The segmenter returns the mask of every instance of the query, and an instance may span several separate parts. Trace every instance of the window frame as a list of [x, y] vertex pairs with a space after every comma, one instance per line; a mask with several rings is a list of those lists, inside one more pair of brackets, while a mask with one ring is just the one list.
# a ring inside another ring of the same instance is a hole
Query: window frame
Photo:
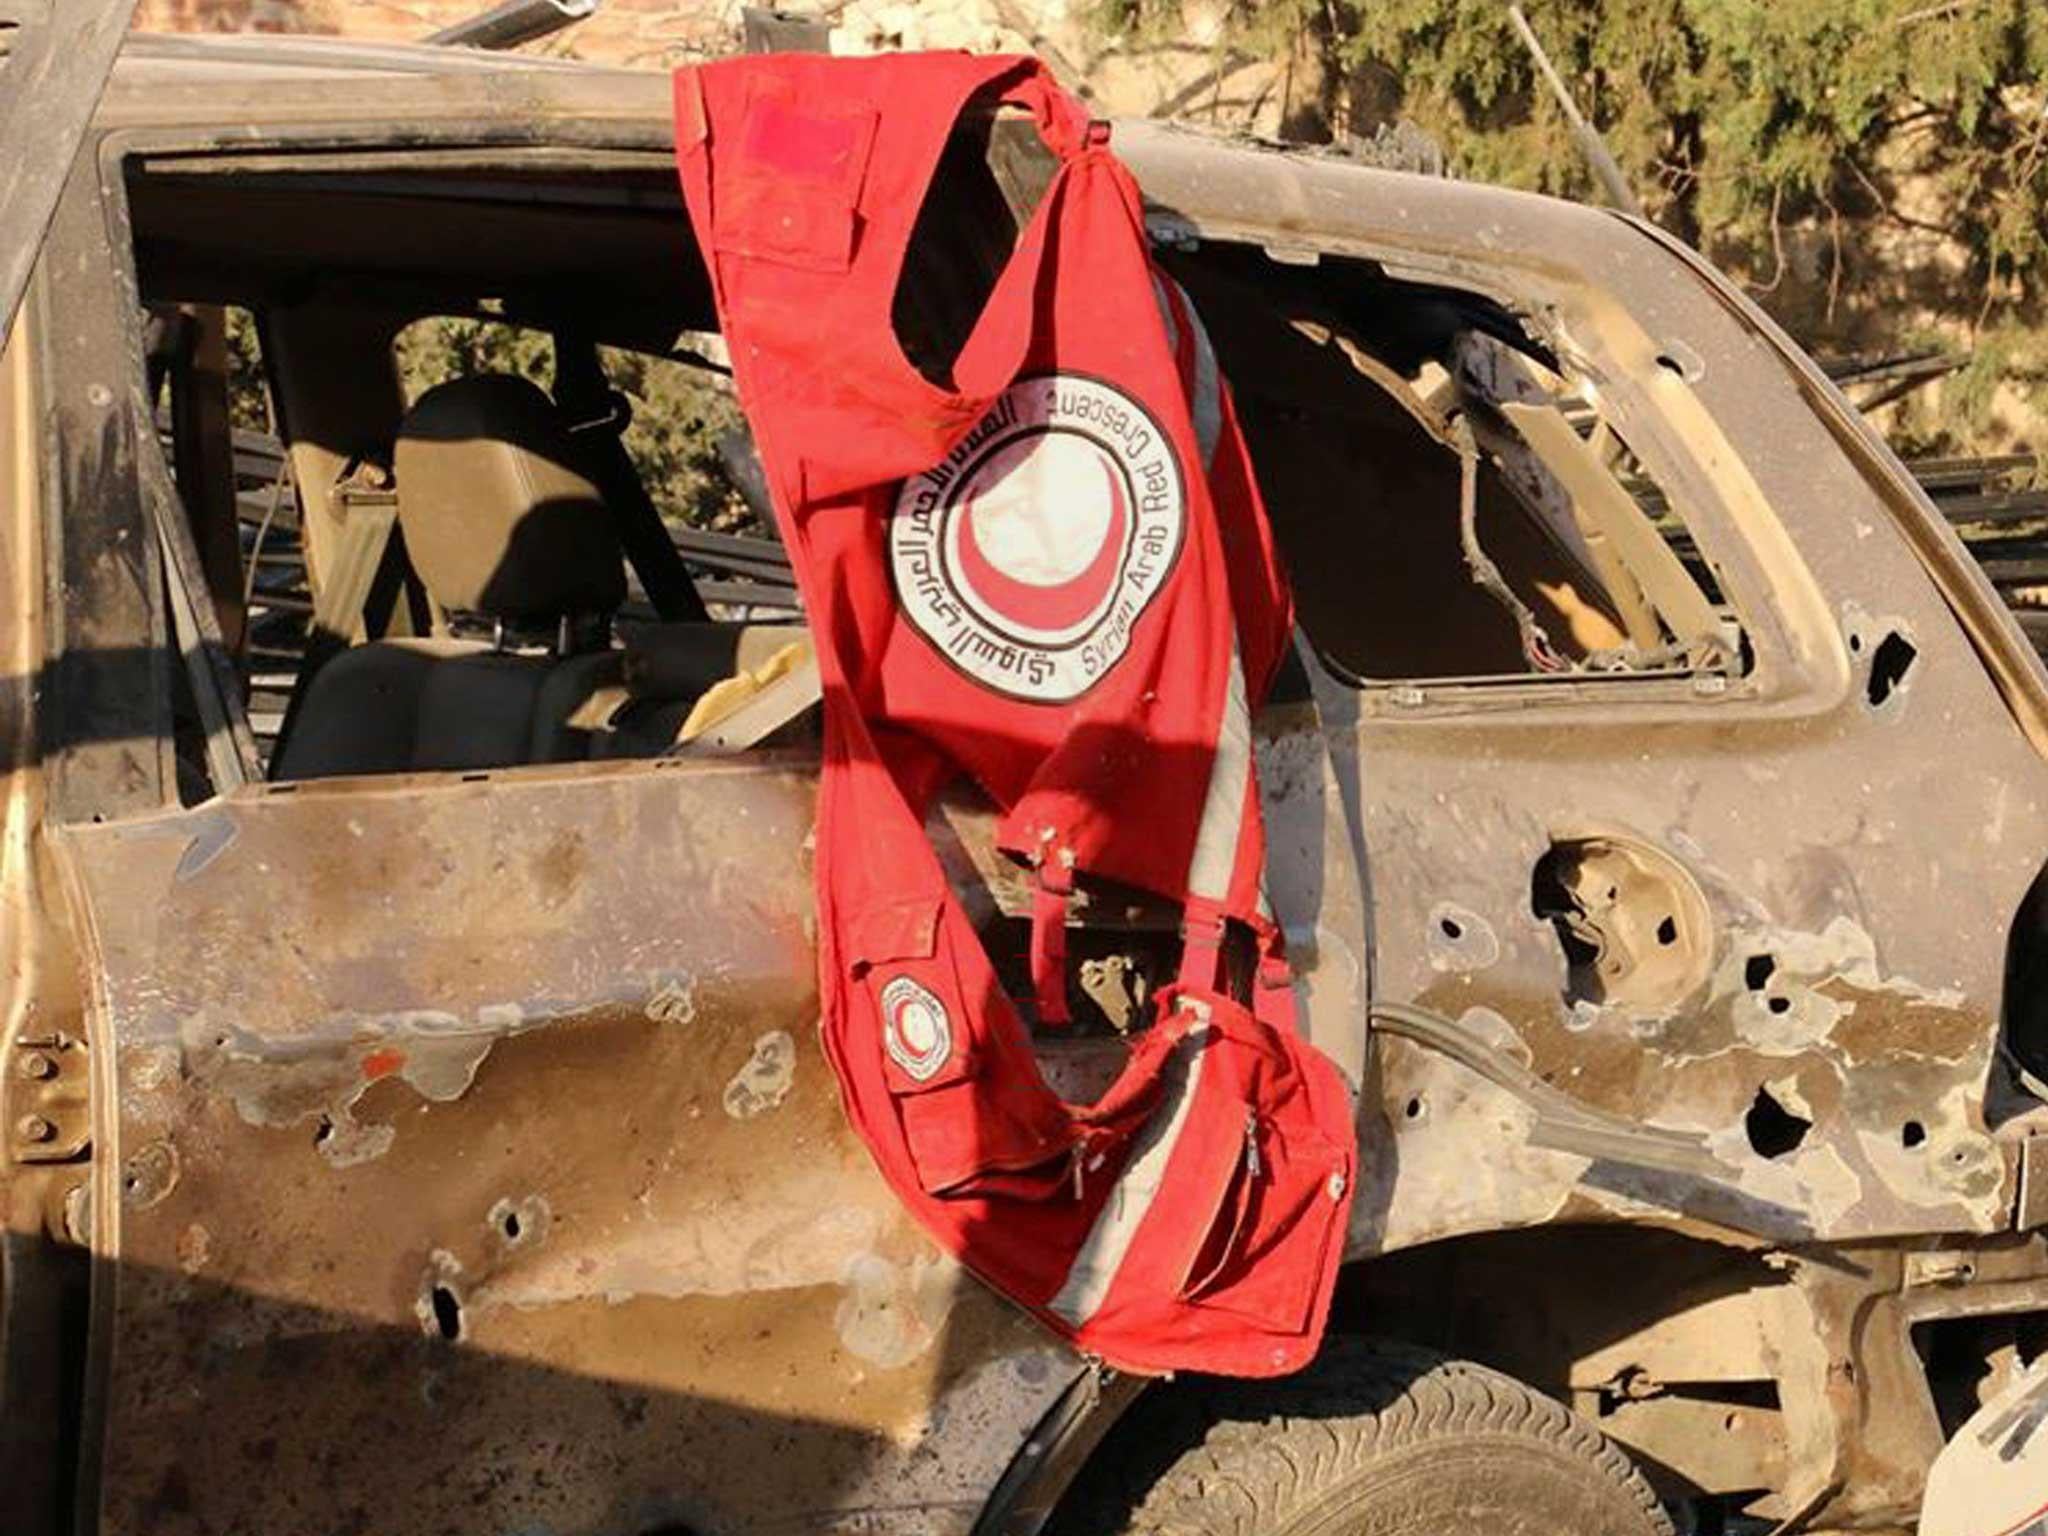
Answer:
[[[1578, 390], [1571, 396], [1549, 388], [1547, 379], [1533, 376], [1511, 381], [1517, 388], [1498, 397], [1481, 397], [1484, 421], [1481, 435], [1466, 433], [1461, 443], [1451, 425], [1460, 412], [1441, 410], [1431, 395], [1376, 360], [1360, 359], [1358, 344], [1332, 331], [1356, 371], [1390, 397], [1391, 403], [1408, 413], [1442, 452], [1461, 462], [1469, 450], [1480, 464], [1493, 463], [1511, 515], [1521, 518], [1526, 530], [1554, 546], [1596, 589], [1618, 625], [1624, 623], [1622, 602], [1607, 584], [1596, 556], [1559, 535], [1554, 518], [1531, 504], [1520, 487], [1527, 474], [1518, 472], [1490, 445], [1510, 440], [1525, 464], [1550, 480], [1569, 507], [1574, 501], [1564, 475], [1520, 422], [1520, 412], [1533, 407], [1555, 413], [1568, 399], [1586, 399], [1591, 393], [1580, 380], [1553, 374], [1556, 384]], [[1355, 689], [1490, 688], [1512, 683], [1599, 683], [1616, 680], [1680, 683], [1712, 692], [1750, 675], [1748, 664], [1739, 671], [1673, 665], [1561, 673], [1543, 672], [1527, 667], [1513, 671], [1416, 674], [1361, 672], [1319, 644], [1305, 622], [1302, 627], [1322, 666], [1337, 680]], [[1680, 572], [1704, 608], [1727, 610], [1733, 621], [1738, 656], [1749, 663], [1746, 616], [1720, 587], [1719, 571], [1710, 571], [1713, 586], [1702, 586], [1688, 569]], [[1676, 633], [1672, 619], [1646, 590], [1639, 593], [1647, 611], [1667, 633]], [[1595, 418], [1641, 469], [1641, 462], [1604, 413]], [[1690, 522], [1674, 508], [1660, 483], [1656, 488], [1668, 511], [1697, 543]], [[1504, 571], [1495, 573], [1525, 608], [1536, 609], [1536, 599], [1508, 582]], [[1475, 346], [1515, 352], [1511, 345], [1472, 330]], [[1635, 500], [1624, 478], [1602, 464], [1617, 494]], [[1632, 582], [1639, 576], [1618, 549], [1613, 558]], [[1541, 626], [1552, 636], [1568, 617], [1559, 613]], [[1461, 580], [1483, 588], [1467, 560]], [[1462, 523], [1464, 508], [1461, 495], [1449, 509]], [[1478, 540], [1480, 554], [1491, 560], [1492, 553], [1482, 532]], [[1651, 532], [1677, 557], [1667, 538], [1652, 525]], [[1581, 447], [1588, 440], [1570, 426]], [[1460, 365], [1453, 360], [1446, 371], [1452, 375]], [[1538, 362], [1526, 357], [1510, 367]]]
[[1712, 569], [1751, 649], [1750, 665], [1739, 677], [1699, 672], [1496, 674], [1440, 678], [1361, 679], [1332, 663], [1304, 632], [1302, 648], [1320, 685], [1348, 699], [1342, 714], [1390, 722], [1465, 717], [1495, 719], [1522, 713], [1546, 722], [1624, 711], [1645, 720], [1699, 718], [1703, 709], [1796, 719], [1824, 713], [1843, 698], [1850, 676], [1838, 629], [1813, 622], [1827, 602], [1785, 527], [1687, 376], [1697, 368], [1697, 356], [1682, 337], [1653, 338], [1614, 293], [1553, 261], [1531, 255], [1499, 255], [1482, 266], [1468, 255], [1290, 231], [1283, 245], [1265, 232], [1236, 226], [1192, 228], [1184, 215], [1154, 208], [1148, 220], [1155, 241], [1189, 251], [1207, 244], [1248, 246], [1289, 267], [1318, 267], [1325, 255], [1372, 263], [1390, 279], [1462, 292], [1501, 306], [1600, 394], [1603, 413], [1678, 515]]
[[[403, 163], [414, 153], [518, 157], [521, 151], [593, 158], [595, 171], [673, 156], [672, 130], [664, 119], [655, 138], [629, 120], [606, 123], [594, 134], [586, 124], [548, 119], [537, 124], [469, 121], [420, 124], [416, 140], [396, 149], [379, 125], [288, 124], [225, 146], [217, 128], [134, 128], [106, 132], [78, 163], [79, 195], [92, 199], [91, 258], [77, 273], [95, 286], [99, 355], [118, 358], [125, 409], [112, 412], [134, 444], [128, 511], [113, 538], [140, 554], [149, 614], [144, 650], [150, 667], [154, 772], [148, 789], [112, 805], [52, 802], [58, 820], [81, 821], [180, 807], [175, 756], [173, 668], [183, 659], [209, 744], [210, 798], [376, 789], [399, 784], [418, 791], [503, 777], [574, 779], [676, 770], [731, 771], [730, 759], [665, 757], [513, 764], [485, 770], [451, 769], [318, 780], [270, 780], [264, 776], [233, 664], [205, 640], [211, 613], [197, 559], [190, 533], [145, 397], [140, 287], [125, 176], [132, 161], [157, 156], [193, 155], [211, 160], [265, 156], [272, 170], [280, 153], [315, 170], [321, 159], [364, 154]], [[51, 495], [51, 655], [58, 655], [67, 615], [60, 490]], [[793, 748], [749, 752], [749, 760], [771, 770], [814, 759], [816, 754]], [[180, 615], [200, 642], [188, 647], [180, 633]]]

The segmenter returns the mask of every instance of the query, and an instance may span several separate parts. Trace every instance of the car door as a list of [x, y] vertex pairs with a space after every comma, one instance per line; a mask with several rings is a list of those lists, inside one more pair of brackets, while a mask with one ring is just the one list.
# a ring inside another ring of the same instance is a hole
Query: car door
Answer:
[[87, 1283], [76, 1247], [58, 1240], [90, 1140], [83, 1041], [69, 1026], [76, 999], [63, 944], [41, 886], [33, 834], [44, 788], [38, 749], [36, 700], [43, 687], [40, 431], [45, 415], [39, 355], [15, 336], [17, 319], [61, 191], [100, 98], [135, 0], [0, 0], [0, 285], [0, 484], [0, 584], [8, 594], [0, 604], [0, 776], [0, 899], [8, 914], [0, 940], [6, 983], [0, 990], [0, 1123], [7, 1127], [0, 1156], [0, 1399], [0, 1524], [27, 1532], [53, 1528], [65, 1507], [73, 1464], [67, 1452], [66, 1394], [75, 1380], [82, 1341], [77, 1321]]
[[898, 1209], [845, 1120], [818, 1040], [809, 867], [814, 759], [640, 760], [279, 783], [249, 771], [238, 702], [219, 690], [188, 538], [146, 412], [137, 321], [108, 232], [121, 213], [97, 175], [74, 177], [55, 225], [68, 307], [50, 356], [62, 527], [50, 554], [57, 654], [44, 729], [56, 774], [46, 843], [77, 929], [93, 1070], [93, 1369], [86, 1389], [84, 1498], [104, 1531], [832, 1529], [897, 1510], [904, 1530], [962, 1531], [1030, 1429], [1083, 1364], [939, 1254]]
[[[1557, 668], [1516, 653], [1506, 614], [1507, 664], [1375, 668], [1375, 653], [1315, 669], [1332, 750], [1346, 760], [1369, 862], [1377, 1005], [1422, 1010], [1378, 1036], [1379, 1115], [1368, 1115], [1369, 1160], [1386, 1172], [1353, 1237], [1367, 1251], [1540, 1221], [1685, 1220], [1776, 1242], [1999, 1230], [2011, 1221], [2015, 1153], [1998, 1136], [2005, 1082], [1996, 1054], [2009, 929], [2047, 848], [2041, 761], [1886, 504], [1821, 419], [1802, 380], [1759, 337], [1760, 321], [1622, 222], [1535, 203], [1502, 208], [1482, 247], [1446, 221], [1414, 236], [1456, 253], [1403, 271], [1502, 298], [1530, 339], [1508, 360], [1491, 338], [1454, 363], [1466, 418], [1493, 432], [1499, 471], [1555, 493], [1586, 529], [1588, 499], [1623, 498], [1695, 577], [1690, 598], [1660, 577], [1543, 615], [1558, 637], [1581, 622], [1618, 633], [1647, 595], [1652, 640], [1677, 633], [1668, 613], [1698, 599], [1726, 642], [1716, 664], [1651, 652]], [[1678, 1158], [1558, 1141], [1556, 1121], [1585, 1115], [1659, 1138]], [[1455, 466], [1433, 484], [1384, 510], [1409, 518], [1458, 516]], [[1485, 588], [1501, 569], [1452, 542], [1446, 580]], [[1605, 524], [1582, 571], [1611, 574], [1621, 524]], [[1402, 638], [1452, 643], [1420, 612]], [[1430, 576], [1415, 565], [1402, 584], [1427, 591]], [[1508, 443], [1544, 462], [1518, 469]]]

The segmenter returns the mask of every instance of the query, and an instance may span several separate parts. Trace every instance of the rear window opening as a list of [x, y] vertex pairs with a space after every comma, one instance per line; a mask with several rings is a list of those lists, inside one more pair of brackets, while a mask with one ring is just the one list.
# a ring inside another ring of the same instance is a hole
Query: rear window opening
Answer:
[[1602, 404], [1596, 385], [1546, 349], [1500, 304], [1465, 291], [1395, 279], [1372, 263], [1327, 256], [1309, 269], [1280, 264], [1243, 249], [1208, 247], [1168, 259], [1205, 318], [1232, 389], [1276, 534], [1287, 557], [1303, 629], [1332, 672], [1354, 684], [1745, 674], [1749, 644], [1713, 565]]

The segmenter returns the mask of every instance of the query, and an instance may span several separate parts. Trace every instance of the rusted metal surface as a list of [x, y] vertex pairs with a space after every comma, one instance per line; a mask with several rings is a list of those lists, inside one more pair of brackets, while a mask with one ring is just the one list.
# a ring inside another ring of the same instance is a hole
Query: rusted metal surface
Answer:
[[2048, 1137], [2029, 1136], [2021, 1145], [2020, 1190], [2015, 1215], [2015, 1231], [2031, 1232], [2048, 1226]]
[[[75, 1369], [86, 1276], [77, 1226], [92, 1134], [83, 970], [42, 840], [48, 785], [41, 754], [41, 688], [48, 589], [43, 534], [44, 488], [37, 456], [10, 450], [0, 469], [0, 604], [9, 621], [0, 627], [0, 978], [0, 1215], [0, 1526], [28, 1531], [52, 1529], [66, 1505], [65, 1391]], [[0, 444], [36, 443], [48, 403], [33, 344], [46, 300], [32, 290], [0, 359]]]
[[[1035, 1532], [1137, 1386], [1104, 1381], [947, 1261], [901, 1216], [842, 1117], [817, 1037], [808, 856], [814, 765], [801, 755], [595, 764], [197, 792], [179, 809], [157, 558], [145, 516], [156, 464], [128, 337], [119, 156], [266, 151], [272, 172], [330, 148], [385, 176], [421, 155], [465, 174], [522, 145], [573, 171], [667, 150], [665, 78], [408, 50], [243, 41], [139, 47], [102, 107], [101, 164], [76, 178], [56, 236], [77, 262], [65, 325], [43, 328], [62, 522], [53, 627], [23, 598], [0, 637], [17, 692], [4, 899], [61, 961], [9, 994], [8, 1066], [79, 1050], [97, 1073], [91, 1199], [53, 1183], [8, 1170], [9, 1231], [91, 1244], [99, 1269], [85, 1480], [105, 1529]], [[1999, 1064], [2013, 920], [2048, 855], [2048, 681], [1940, 516], [1755, 313], [1646, 228], [1583, 208], [1128, 125], [1116, 137], [1151, 198], [1154, 235], [1186, 258], [1243, 245], [1335, 292], [1357, 258], [1411, 283], [1491, 298], [1582, 378], [1713, 562], [1754, 654], [1719, 675], [1354, 681], [1316, 659], [1258, 727], [1276, 911], [1300, 973], [1305, 1026], [1359, 1090], [1363, 1165], [1341, 1326], [1447, 1333], [1457, 1311], [1532, 1305], [1527, 1371], [1651, 1461], [1673, 1493], [1770, 1489], [1754, 1512], [1814, 1529], [1908, 1521], [1941, 1429], [1913, 1329], [2048, 1308], [2048, 1243], [2038, 1234], [2042, 1115]], [[1171, 915], [1105, 898], [1077, 903], [1076, 956], [1097, 968], [1104, 1022], [1043, 1050], [1064, 1091], [1085, 1096], [1121, 1059], [1115, 997], [1170, 959]], [[946, 865], [998, 949], [1026, 900], [976, 809], [949, 804], [933, 826]], [[1539, 1143], [1537, 1099], [1699, 1149], [1685, 1169]], [[1465, 1054], [1367, 1028], [1386, 1003], [1444, 1020]], [[0, 568], [40, 578], [39, 525], [14, 514]], [[27, 708], [51, 632], [63, 648], [40, 724]], [[14, 1133], [36, 1075], [25, 1066], [2, 1094]], [[56, 756], [57, 804], [39, 801], [42, 743]], [[1618, 1272], [1583, 1273], [1594, 1235]], [[67, 896], [85, 954], [62, 948]]]
[[92, 910], [119, 1114], [101, 1154], [105, 1197], [97, 1243], [117, 1264], [102, 1514], [109, 1529], [212, 1530], [292, 1526], [309, 1500], [382, 1529], [397, 1508], [420, 1530], [467, 1522], [558, 1530], [642, 1529], [665, 1520], [692, 1530], [964, 1529], [1015, 1447], [1079, 1365], [939, 1255], [897, 1209], [841, 1115], [816, 1030], [806, 847], [813, 785], [798, 772], [662, 763], [597, 773], [252, 790], [196, 811], [67, 832], [64, 844]]

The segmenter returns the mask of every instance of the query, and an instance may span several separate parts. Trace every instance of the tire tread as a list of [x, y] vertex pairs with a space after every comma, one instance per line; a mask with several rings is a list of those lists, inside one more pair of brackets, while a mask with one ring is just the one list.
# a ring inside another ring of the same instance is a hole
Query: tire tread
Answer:
[[1188, 1446], [1147, 1489], [1129, 1486], [1130, 1477], [1112, 1479], [1064, 1511], [1046, 1536], [1270, 1536], [1324, 1495], [1396, 1449], [1438, 1439], [1490, 1434], [1537, 1442], [1567, 1454], [1639, 1510], [1644, 1536], [1669, 1536], [1673, 1528], [1651, 1489], [1627, 1456], [1600, 1432], [1557, 1402], [1487, 1367], [1398, 1342], [1333, 1337], [1314, 1366], [1297, 1376], [1270, 1382], [1206, 1381], [1183, 1395], [1192, 1408], [1175, 1416]]

